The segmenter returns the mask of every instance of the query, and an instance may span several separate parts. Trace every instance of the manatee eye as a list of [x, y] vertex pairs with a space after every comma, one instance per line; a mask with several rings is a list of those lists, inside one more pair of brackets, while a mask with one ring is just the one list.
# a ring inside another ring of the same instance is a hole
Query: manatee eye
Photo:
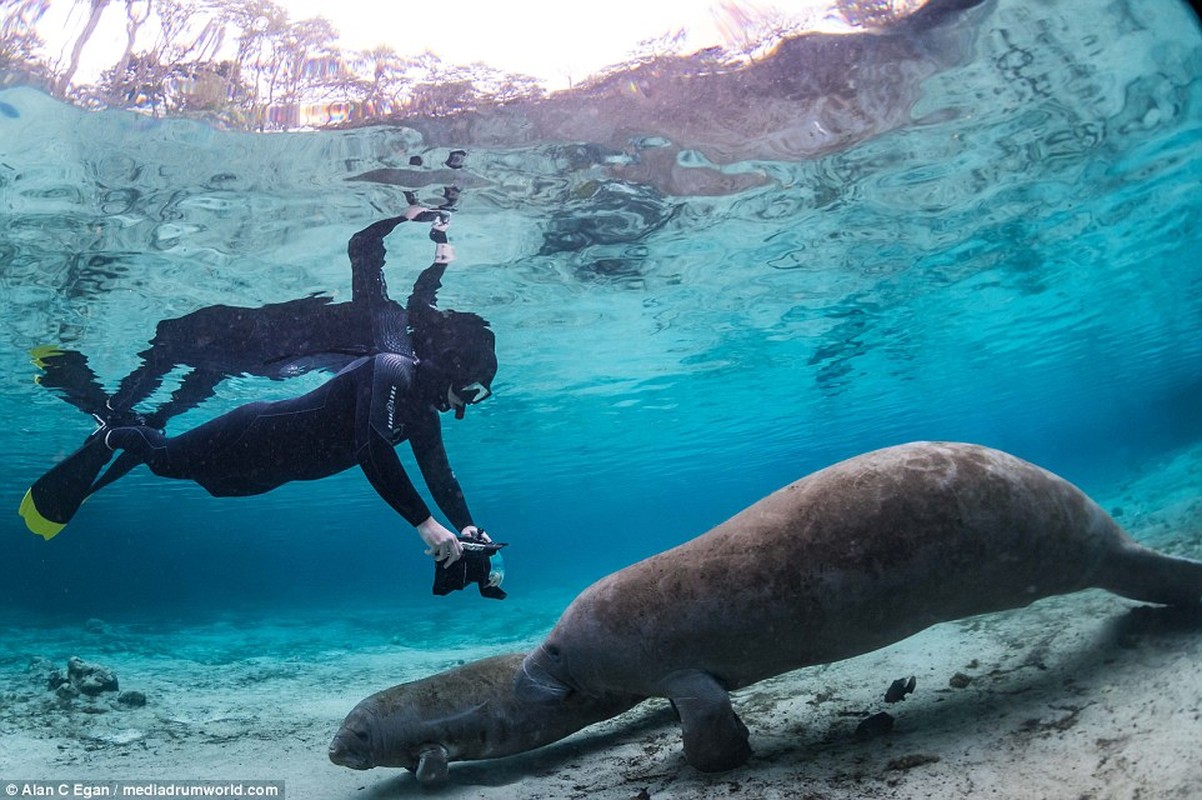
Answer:
[[560, 659], [561, 653], [560, 648], [556, 645], [552, 644], [545, 647], [545, 651], [552, 660], [557, 661]]
[[362, 730], [355, 730], [354, 733], [357, 739], [366, 744], [369, 740], [368, 734]]

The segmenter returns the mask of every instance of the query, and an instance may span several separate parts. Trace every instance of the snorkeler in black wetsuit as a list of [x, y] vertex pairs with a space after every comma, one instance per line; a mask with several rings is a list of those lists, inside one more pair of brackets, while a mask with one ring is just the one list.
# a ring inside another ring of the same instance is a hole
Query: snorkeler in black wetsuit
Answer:
[[167, 437], [151, 427], [117, 427], [103, 434], [108, 448], [125, 450], [159, 476], [193, 480], [215, 496], [257, 495], [290, 481], [323, 478], [359, 464], [378, 494], [416, 528], [432, 515], [408, 478], [393, 448], [408, 439], [437, 504], [459, 530], [474, 524], [443, 447], [438, 412], [481, 401], [497, 368], [490, 347], [481, 347], [478, 358], [458, 375], [447, 374], [431, 360], [416, 361], [396, 354], [383, 354], [358, 360], [319, 387], [299, 397], [281, 401], [249, 403], [175, 437]]
[[[217, 497], [261, 494], [290, 481], [319, 479], [359, 465], [380, 496], [418, 530], [436, 560], [456, 560], [461, 553], [456, 536], [437, 523], [406, 474], [393, 448], [408, 439], [432, 495], [449, 520], [470, 538], [480, 537], [443, 447], [438, 413], [453, 409], [460, 418], [466, 406], [488, 398], [496, 367], [492, 331], [475, 314], [456, 314], [452, 343], [435, 334], [436, 355], [418, 360], [390, 353], [358, 359], [318, 388], [294, 399], [249, 403], [173, 438], [147, 426], [102, 427], [88, 438], [83, 447], [46, 475], [50, 480], [41, 496], [29, 495], [21, 510], [32, 530], [50, 539], [69, 520], [83, 499], [143, 462], [161, 477], [193, 480]], [[124, 452], [102, 478], [91, 482], [116, 449]]]
[[[358, 359], [315, 390], [289, 400], [249, 403], [173, 438], [149, 426], [102, 427], [67, 461], [69, 473], [95, 476], [114, 450], [124, 451], [110, 470], [78, 497], [79, 502], [142, 462], [161, 477], [193, 480], [215, 496], [243, 496], [264, 493], [288, 482], [323, 478], [359, 465], [378, 494], [419, 532], [435, 559], [453, 563], [462, 553], [458, 538], [435, 520], [405, 472], [393, 447], [408, 439], [433, 498], [449, 520], [469, 538], [488, 538], [476, 527], [444, 450], [438, 413], [452, 409], [461, 418], [466, 406], [488, 398], [496, 367], [492, 333], [484, 320], [473, 314], [459, 313], [430, 338], [434, 353], [418, 360], [391, 352]], [[38, 516], [59, 520], [70, 517], [76, 508], [54, 508], [55, 500], [75, 501], [70, 492], [46, 493], [47, 507], [33, 498]]]
[[[359, 464], [378, 494], [417, 529], [435, 559], [453, 563], [462, 553], [459, 538], [435, 520], [407, 476], [393, 448], [408, 439], [425, 480], [441, 510], [466, 538], [488, 538], [475, 526], [443, 446], [438, 413], [452, 411], [461, 419], [467, 406], [488, 398], [497, 367], [494, 336], [486, 321], [471, 312], [420, 310], [420, 293], [410, 299], [410, 311], [426, 318], [415, 332], [417, 357], [388, 352], [358, 359], [321, 386], [295, 399], [249, 403], [180, 435], [169, 438], [153, 427], [103, 424], [79, 449], [36, 482], [20, 507], [28, 528], [48, 539], [60, 532], [85, 498], [143, 462], [159, 476], [194, 480], [215, 496], [259, 495], [289, 481], [319, 479]], [[96, 479], [115, 449], [123, 451], [107, 472]]]
[[[489, 538], [474, 525], [443, 448], [438, 413], [452, 410], [461, 419], [466, 406], [489, 397], [496, 370], [495, 339], [485, 320], [472, 313], [436, 309], [436, 295], [453, 252], [445, 239], [447, 216], [435, 213], [431, 239], [436, 243], [434, 263], [420, 274], [405, 308], [388, 299], [381, 270], [355, 272], [355, 306], [371, 335], [351, 342], [372, 355], [358, 357], [327, 383], [301, 397], [274, 403], [251, 403], [176, 437], [166, 437], [158, 428], [119, 409], [94, 414], [103, 424], [79, 449], [36, 482], [24, 498], [20, 510], [28, 528], [49, 540], [65, 526], [84, 499], [142, 462], [164, 477], [192, 479], [217, 496], [258, 494], [290, 481], [325, 477], [359, 464], [378, 493], [416, 528], [435, 559], [451, 564], [463, 553], [459, 538], [435, 520], [414, 488], [392, 448], [407, 438], [436, 503], [466, 538]], [[411, 207], [408, 214], [377, 222], [353, 237], [348, 248], [354, 265], [383, 265], [383, 239], [400, 221], [422, 218], [429, 210]], [[76, 379], [66, 395], [74, 404], [95, 403], [100, 386]], [[124, 452], [102, 477], [96, 479], [116, 448]], [[179, 391], [167, 406], [182, 411]]]

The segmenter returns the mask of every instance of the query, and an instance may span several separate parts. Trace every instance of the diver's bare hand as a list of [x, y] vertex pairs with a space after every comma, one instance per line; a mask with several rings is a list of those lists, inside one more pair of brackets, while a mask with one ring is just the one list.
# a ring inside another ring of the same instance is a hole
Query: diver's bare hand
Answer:
[[461, 532], [462, 538], [470, 540], [488, 543], [492, 541], [488, 535], [484, 530], [473, 525], [470, 525], [463, 528]]
[[458, 537], [448, 529], [436, 521], [432, 516], [417, 526], [418, 533], [427, 547], [424, 554], [432, 556], [436, 562], [443, 562], [443, 567], [448, 567], [460, 559], [462, 555], [462, 546]]

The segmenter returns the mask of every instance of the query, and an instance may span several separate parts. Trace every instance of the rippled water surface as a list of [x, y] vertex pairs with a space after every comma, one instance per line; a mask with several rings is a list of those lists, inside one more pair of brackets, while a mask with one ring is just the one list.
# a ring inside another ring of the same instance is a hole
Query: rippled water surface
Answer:
[[[879, 36], [807, 37], [742, 73], [681, 78], [652, 68], [597, 92], [479, 114], [338, 132], [255, 135], [119, 112], [82, 112], [20, 86], [0, 92], [11, 113], [0, 119], [0, 279], [6, 303], [0, 327], [5, 502], [14, 512], [27, 485], [92, 430], [89, 419], [36, 384], [28, 351], [47, 343], [83, 351], [110, 389], [135, 366], [158, 321], [213, 304], [256, 305], [320, 293], [350, 299], [346, 241], [359, 227], [403, 209], [405, 189], [434, 204], [449, 183], [462, 189], [450, 235], [459, 256], [443, 284], [442, 306], [482, 312], [496, 329], [501, 367], [492, 399], [446, 427], [449, 452], [478, 520], [510, 545], [510, 587], [573, 586], [697, 534], [775, 488], [843, 456], [906, 440], [948, 438], [985, 442], [1038, 462], [1097, 492], [1202, 435], [1202, 144], [1202, 37], [1186, 6], [1163, 2], [1025, 4], [1001, 0], [931, 27], [915, 26]], [[428, 565], [417, 538], [354, 471], [251, 499], [220, 499], [140, 471], [91, 499], [64, 534], [47, 544], [25, 532], [15, 512], [3, 519], [5, 604], [59, 610], [318, 603], [428, 591]], [[313, 373], [282, 382], [236, 377], [203, 406], [170, 423], [174, 433], [252, 399], [290, 397], [323, 379]], [[423, 231], [403, 225], [390, 238], [387, 277], [398, 299], [431, 256]], [[462, 171], [444, 166], [453, 149], [468, 152]]]

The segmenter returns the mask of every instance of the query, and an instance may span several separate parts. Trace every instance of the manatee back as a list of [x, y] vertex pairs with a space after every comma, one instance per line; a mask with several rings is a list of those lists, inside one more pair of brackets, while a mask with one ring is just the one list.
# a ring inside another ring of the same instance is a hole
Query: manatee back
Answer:
[[1064, 479], [1009, 454], [981, 446], [958, 443], [918, 442], [874, 451], [838, 463], [803, 478], [766, 497], [703, 536], [683, 545], [681, 550], [736, 549], [748, 544], [807, 554], [820, 546], [836, 562], [851, 558], [858, 567], [881, 552], [891, 553], [889, 560], [932, 542], [959, 542], [970, 536], [988, 536], [999, 551], [1021, 546], [1043, 547], [1043, 540], [1060, 537], [1073, 547], [1113, 533], [1111, 520], [1082, 492]]
[[675, 561], [705, 584], [718, 579], [717, 568], [788, 598], [795, 587], [836, 574], [851, 573], [883, 582], [898, 577], [907, 585], [920, 586], [927, 569], [941, 586], [959, 573], [965, 586], [984, 576], [1021, 579], [1025, 589], [1034, 579], [1050, 593], [1084, 588], [1089, 573], [1099, 560], [1127, 539], [1104, 511], [1068, 481], [1006, 453], [970, 444], [919, 442], [871, 452], [825, 468], [769, 495], [702, 536], [635, 566], [643, 572]]
[[738, 671], [748, 652], [757, 652], [755, 674], [762, 677], [801, 666], [855, 655], [897, 640], [940, 621], [1025, 605], [1040, 597], [1085, 588], [1098, 564], [1126, 538], [1108, 516], [1072, 484], [1013, 456], [975, 445], [921, 442], [871, 452], [823, 469], [771, 494], [705, 534], [596, 582], [569, 609], [556, 632], [602, 645], [624, 656], [650, 640], [667, 661], [708, 664], [716, 674], [725, 669], [733, 686], [756, 677]]

